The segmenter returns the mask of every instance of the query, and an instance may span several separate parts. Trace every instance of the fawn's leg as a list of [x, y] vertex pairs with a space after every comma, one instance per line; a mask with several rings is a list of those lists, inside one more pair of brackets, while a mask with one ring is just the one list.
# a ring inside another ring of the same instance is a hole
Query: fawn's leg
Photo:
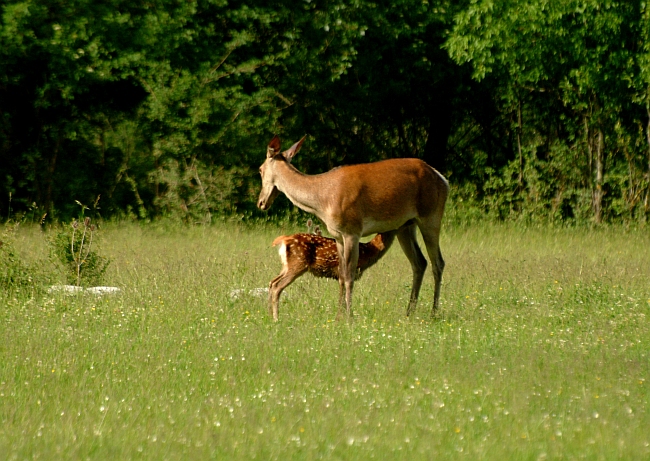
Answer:
[[297, 270], [283, 270], [282, 273], [272, 280], [269, 285], [269, 296], [270, 312], [276, 322], [279, 317], [279, 299], [282, 291], [296, 279], [306, 272], [308, 268], [302, 268]]

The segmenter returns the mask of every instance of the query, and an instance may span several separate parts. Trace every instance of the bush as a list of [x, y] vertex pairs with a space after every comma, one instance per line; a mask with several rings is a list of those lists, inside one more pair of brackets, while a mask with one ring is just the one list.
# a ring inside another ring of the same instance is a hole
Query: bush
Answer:
[[68, 283], [81, 286], [82, 280], [87, 284], [98, 284], [102, 279], [104, 274], [110, 263], [109, 259], [101, 256], [93, 249], [93, 245], [97, 248], [97, 227], [90, 223], [90, 218], [86, 217], [81, 222], [76, 220], [53, 235], [49, 242], [51, 251], [50, 257], [53, 263], [61, 268]]
[[0, 289], [7, 289], [34, 285], [36, 276], [34, 277], [35, 271], [17, 255], [15, 248], [15, 234], [19, 224], [10, 226], [6, 226], [0, 237]]

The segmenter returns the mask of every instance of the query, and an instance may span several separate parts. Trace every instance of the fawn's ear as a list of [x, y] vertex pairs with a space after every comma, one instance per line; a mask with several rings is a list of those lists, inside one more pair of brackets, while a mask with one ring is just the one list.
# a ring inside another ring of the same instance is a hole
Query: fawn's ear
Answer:
[[306, 138], [306, 135], [296, 143], [287, 150], [288, 151], [283, 152], [283, 154], [287, 161], [290, 162], [294, 156], [300, 149], [303, 143]]
[[267, 147], [267, 158], [273, 157], [273, 156], [277, 155], [280, 151], [281, 144], [280, 139], [276, 134], [269, 143]]

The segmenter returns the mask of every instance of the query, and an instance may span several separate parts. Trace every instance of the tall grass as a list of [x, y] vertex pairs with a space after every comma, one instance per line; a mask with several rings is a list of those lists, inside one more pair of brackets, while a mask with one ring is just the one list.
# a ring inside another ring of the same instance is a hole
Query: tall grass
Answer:
[[[116, 225], [103, 229], [102, 253], [112, 259], [106, 281], [123, 289], [117, 296], [62, 295], [26, 289], [0, 294], [0, 321], [4, 339], [0, 343], [0, 451], [9, 459], [504, 459], [641, 459], [650, 457], [649, 371], [650, 239], [647, 232], [615, 228], [599, 230], [529, 229], [494, 225], [445, 229], [441, 245], [446, 262], [440, 311], [432, 320], [429, 316], [433, 295], [432, 275], [428, 272], [415, 316], [404, 318], [410, 287], [410, 266], [397, 246], [355, 285], [353, 322], [336, 322], [338, 283], [304, 276], [283, 293], [278, 324], [270, 320], [265, 299], [249, 295], [231, 298], [231, 290], [263, 287], [280, 271], [280, 261], [270, 243], [275, 236], [299, 229], [247, 228], [224, 224], [208, 228], [178, 229]], [[24, 232], [19, 238], [26, 259], [39, 257], [41, 239], [36, 232]]]

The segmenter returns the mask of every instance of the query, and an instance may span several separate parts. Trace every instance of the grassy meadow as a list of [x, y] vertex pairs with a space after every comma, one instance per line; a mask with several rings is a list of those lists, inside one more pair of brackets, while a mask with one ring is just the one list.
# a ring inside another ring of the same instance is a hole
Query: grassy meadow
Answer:
[[[0, 451], [2, 459], [167, 459], [485, 459], [516, 460], [571, 459], [606, 460], [650, 459], [650, 232], [619, 227], [596, 229], [543, 229], [498, 225], [443, 228], [442, 249], [446, 264], [439, 313], [432, 319], [433, 279], [428, 271], [415, 316], [404, 317], [411, 283], [410, 267], [398, 244], [355, 285], [353, 321], [336, 321], [338, 283], [305, 275], [283, 292], [278, 323], [270, 321], [265, 299], [247, 291], [265, 286], [281, 270], [277, 251], [269, 246], [276, 235], [302, 231], [298, 228], [250, 227], [227, 224], [185, 229], [108, 223], [101, 231], [101, 253], [113, 259], [104, 283], [122, 288], [121, 294], [107, 296], [51, 294], [39, 289], [0, 292]], [[37, 261], [48, 253], [37, 229], [21, 229], [15, 244], [25, 260]]]

